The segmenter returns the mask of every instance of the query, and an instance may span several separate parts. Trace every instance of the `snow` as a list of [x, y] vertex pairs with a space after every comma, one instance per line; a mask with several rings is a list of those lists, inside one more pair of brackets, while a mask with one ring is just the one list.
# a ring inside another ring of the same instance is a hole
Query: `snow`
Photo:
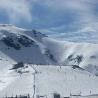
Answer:
[[[1, 24], [0, 27], [0, 97], [8, 96], [25, 95], [30, 94], [31, 97], [35, 97], [36, 98], [37, 95], [42, 96], [48, 97], [46, 98], [51, 98], [53, 97], [53, 93], [57, 93], [61, 95], [61, 97], [63, 97], [70, 96], [70, 94], [74, 95], [78, 95], [80, 94], [83, 96], [71, 96], [73, 98], [94, 98], [98, 97], [98, 87], [98, 76], [97, 78], [98, 72], [98, 44], [84, 43], [77, 43], [64, 41], [60, 41], [50, 38], [43, 34], [34, 30], [28, 30], [16, 27], [12, 25], [5, 24], [5, 25]], [[13, 38], [15, 44], [16, 42], [17, 44], [17, 38], [22, 36], [20, 35], [22, 35], [26, 36], [29, 40], [34, 41], [34, 45], [32, 45], [29, 47], [25, 47], [18, 42], [18, 44], [20, 44], [21, 48], [20, 50], [17, 50], [12, 47], [7, 46], [1, 39], [8, 36]], [[17, 70], [10, 70], [13, 66], [13, 65], [18, 63], [19, 62], [23, 62], [26, 66]], [[81, 56], [84, 58], [78, 64], [77, 56]], [[79, 66], [79, 68], [73, 68], [73, 66]], [[72, 59], [67, 59], [70, 57]]]
[[[35, 94], [41, 96], [47, 96], [47, 98], [51, 98], [52, 95], [53, 97], [53, 93], [57, 93], [61, 95], [63, 97], [70, 96], [70, 94], [76, 95], [81, 94], [83, 96], [91, 95], [94, 94], [98, 94], [98, 88], [96, 87], [98, 83], [98, 77], [95, 76], [85, 71], [74, 69], [73, 69], [69, 66], [62, 66], [60, 69], [60, 66], [50, 65], [51, 66], [43, 65], [27, 65], [30, 66], [26, 69], [22, 69], [22, 72], [27, 70], [29, 71], [28, 73], [24, 73], [20, 74], [14, 71], [11, 71], [6, 77], [2, 76], [2, 81], [3, 81], [0, 87], [3, 89], [0, 89], [0, 95], [1, 97], [8, 96], [16, 96], [17, 94], [20, 95], [25, 95], [30, 94], [30, 96], [33, 96], [34, 90], [33, 84], [34, 86], [35, 85], [35, 90]], [[35, 80], [34, 79], [34, 74], [35, 76]], [[35, 84], [34, 84], [34, 80], [35, 82]], [[1, 76], [0, 78], [1, 80]]]
[[60, 68], [59, 66], [54, 66], [50, 65], [52, 66], [37, 66], [36, 69], [41, 73], [36, 74], [36, 82], [37, 88], [36, 86], [36, 91], [38, 95], [46, 95], [48, 96], [56, 92], [57, 93], [61, 95], [63, 97], [70, 96], [70, 94], [76, 94], [76, 95], [81, 93], [81, 95], [89, 95], [91, 90], [92, 95], [93, 94], [96, 94], [98, 90], [98, 88], [95, 86], [98, 85], [98, 78], [88, 73], [75, 70], [69, 68], [63, 67]]
[[0, 84], [0, 88], [1, 86], [0, 91], [0, 97], [10, 96], [23, 95], [28, 95], [28, 94], [32, 95], [33, 91], [33, 84], [34, 80], [33, 79], [33, 75], [32, 75], [34, 72], [34, 70], [30, 67], [26, 69], [21, 69], [23, 73], [24, 74], [20, 74], [15, 71], [11, 71], [11, 69], [7, 75], [4, 75], [0, 76], [1, 81], [2, 79], [2, 84]]
[[72, 59], [73, 57], [73, 59], [77, 57], [78, 56], [83, 56], [83, 58], [82, 62], [80, 62], [79, 66], [87, 70], [87, 71], [91, 71], [90, 72], [97, 75], [98, 73], [98, 44], [84, 43], [78, 43], [63, 41], [59, 41], [54, 39], [48, 38], [43, 38], [43, 42], [45, 45], [51, 52], [54, 56], [56, 60], [57, 60], [59, 65], [77, 65], [77, 62], [75, 60], [69, 61], [68, 60], [68, 56], [73, 55]]

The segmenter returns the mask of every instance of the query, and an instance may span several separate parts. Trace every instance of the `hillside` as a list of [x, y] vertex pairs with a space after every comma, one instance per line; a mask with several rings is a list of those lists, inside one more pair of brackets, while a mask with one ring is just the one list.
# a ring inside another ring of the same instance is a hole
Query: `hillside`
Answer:
[[[1, 64], [3, 59], [7, 59], [7, 61], [7, 62], [11, 61], [9, 60], [8, 59], [10, 59], [16, 62], [20, 62], [36, 64], [45, 65], [49, 64], [58, 65], [77, 65], [97, 75], [98, 75], [98, 63], [97, 65], [98, 57], [98, 46], [97, 44], [85, 43], [77, 43], [62, 41], [55, 40], [50, 38], [43, 34], [34, 30], [27, 30], [15, 27], [16, 26], [10, 25], [0, 25], [0, 50], [1, 56], [0, 54], [2, 61], [1, 59]], [[4, 56], [6, 57], [2, 57], [2, 56], [6, 55]]]
[[98, 44], [84, 43], [78, 43], [63, 41], [59, 41], [52, 39], [48, 38], [44, 38], [43, 41], [45, 45], [55, 57], [55, 60], [56, 58], [58, 64], [61, 65], [65, 66], [68, 65], [77, 65], [82, 68], [96, 75], [98, 75]]
[[12, 25], [3, 24], [1, 25], [0, 26], [0, 97], [8, 96], [25, 95], [29, 94], [35, 98], [36, 98], [36, 95], [44, 96], [47, 95], [47, 98], [51, 98], [54, 92], [55, 93], [59, 93], [62, 97], [69, 96], [71, 93], [76, 95], [81, 93], [81, 95], [85, 96], [87, 95], [98, 94], [98, 88], [96, 87], [98, 84], [98, 62], [97, 64], [98, 58], [98, 44], [84, 43], [78, 43], [63, 41], [61, 41], [50, 38], [46, 35], [39, 32], [35, 30], [29, 30], [16, 27]]
[[[55, 63], [49, 56], [51, 56], [53, 55], [46, 52], [50, 51], [45, 48], [44, 50], [44, 47], [42, 43], [42, 41], [41, 43], [43, 37], [47, 37], [43, 34], [41, 34], [41, 33], [34, 30], [26, 30], [18, 28], [12, 25], [1, 25], [0, 28], [0, 55], [1, 61], [0, 63], [5, 62], [5, 64], [11, 63], [22, 62], [26, 63], [39, 64], [49, 64], [51, 61], [51, 63]], [[43, 49], [43, 50], [41, 49], [42, 47]], [[46, 56], [47, 54], [48, 56]]]

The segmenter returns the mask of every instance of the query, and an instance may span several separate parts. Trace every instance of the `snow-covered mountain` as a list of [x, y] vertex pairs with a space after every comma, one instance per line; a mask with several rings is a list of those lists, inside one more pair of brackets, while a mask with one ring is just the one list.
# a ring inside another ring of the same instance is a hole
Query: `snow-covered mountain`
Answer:
[[[7, 62], [11, 61], [7, 59], [10, 59], [16, 62], [20, 62], [36, 64], [44, 64], [52, 65], [50, 64], [59, 65], [77, 65], [91, 72], [96, 74], [97, 76], [98, 68], [98, 62], [97, 64], [98, 58], [98, 44], [84, 43], [77, 43], [61, 41], [56, 40], [52, 39], [41, 33], [34, 30], [27, 30], [15, 27], [16, 26], [10, 25], [0, 25], [0, 54], [1, 59], [4, 59], [3, 58], [7, 60]], [[4, 56], [6, 57], [1, 57]], [[2, 60], [0, 61], [2, 62]]]
[[[63, 41], [61, 41], [50, 38], [44, 34], [41, 33], [35, 30], [29, 30], [16, 27], [12, 25], [3, 24], [1, 25], [0, 26], [0, 96], [11, 96], [11, 94], [15, 96], [16, 94], [20, 95], [23, 94], [38, 95], [45, 95], [45, 94], [50, 98], [52, 98], [48, 96], [52, 95], [49, 93], [56, 93], [54, 92], [60, 93], [63, 97], [70, 94], [71, 92], [76, 94], [77, 93], [83, 92], [82, 94], [86, 93], [86, 95], [89, 94], [96, 94], [98, 90], [96, 86], [97, 84], [98, 86], [98, 76], [97, 78], [98, 72], [98, 44], [84, 43], [78, 43]], [[36, 90], [33, 89], [35, 85], [36, 85]], [[83, 86], [81, 89], [81, 85]], [[60, 87], [63, 86], [63, 88]], [[88, 91], [87, 93], [85, 92]]]
[[52, 39], [48, 38], [44, 38], [44, 43], [46, 47], [47, 45], [47, 47], [54, 56], [54, 57], [59, 65], [77, 65], [86, 70], [97, 75], [98, 75], [98, 44], [84, 43], [77, 43], [71, 42], [59, 41]]

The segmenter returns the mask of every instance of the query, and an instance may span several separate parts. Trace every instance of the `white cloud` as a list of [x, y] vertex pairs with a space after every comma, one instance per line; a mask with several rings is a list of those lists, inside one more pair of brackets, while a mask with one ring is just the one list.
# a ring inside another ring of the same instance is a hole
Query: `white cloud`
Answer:
[[[37, 0], [36, 1], [36, 2], [44, 6], [46, 6], [51, 10], [58, 13], [64, 12], [68, 11], [66, 12], [74, 13], [72, 12], [76, 13], [76, 17], [72, 17], [75, 18], [76, 18], [74, 23], [73, 24], [70, 20], [70, 27], [74, 28], [77, 27], [76, 31], [67, 32], [66, 34], [66, 23], [64, 24], [63, 22], [63, 24], [56, 27], [56, 26], [48, 28], [49, 29], [44, 31], [47, 32], [52, 32], [53, 34], [50, 33], [50, 35], [54, 37], [59, 38], [65, 37], [66, 40], [66, 36], [70, 35], [69, 36], [68, 39], [80, 40], [80, 36], [81, 38], [81, 40], [84, 41], [83, 37], [84, 38], [86, 39], [84, 40], [88, 40], [93, 42], [93, 41], [97, 40], [98, 43], [98, 31], [97, 33], [98, 29], [98, 12], [95, 10], [96, 6], [98, 10], [98, 0], [39, 0], [41, 1]], [[71, 34], [74, 35], [75, 39], [71, 35]], [[71, 15], [73, 15], [72, 13]], [[58, 32], [59, 30], [59, 34]], [[66, 19], [66, 16], [65, 17]]]
[[38, 1], [40, 0], [35, 0], [36, 2], [44, 6], [47, 6], [49, 9], [57, 11], [57, 13], [64, 11], [62, 12], [66, 11], [64, 12], [68, 11], [73, 13], [73, 12], [77, 14], [77, 18], [76, 16], [77, 20], [78, 24], [80, 21], [80, 24], [88, 25], [89, 23], [89, 25], [93, 23], [94, 25], [94, 21], [96, 24], [97, 19], [93, 12], [94, 12], [94, 7], [98, 4], [98, 0], [42, 0]]
[[[88, 26], [88, 25], [91, 26], [94, 24], [96, 24], [97, 19], [95, 15], [93, 13], [93, 8], [94, 8], [97, 3], [98, 5], [98, 0], [0, 0], [0, 9], [2, 9], [7, 13], [9, 18], [11, 22], [16, 22], [21, 20], [19, 19], [23, 19], [27, 21], [28, 22], [30, 22], [35, 19], [34, 13], [32, 11], [31, 13], [31, 8], [35, 7], [34, 6], [34, 4], [41, 5], [47, 7], [49, 9], [58, 13], [65, 12], [63, 11], [67, 12], [66, 11], [70, 12], [74, 13], [73, 12], [77, 14], [77, 16], [73, 18], [77, 18], [76, 25], [77, 23], [79, 27], [79, 24]], [[40, 22], [40, 16], [36, 18], [39, 18], [38, 22], [39, 20]], [[51, 18], [51, 22], [57, 20], [52, 20]], [[61, 25], [60, 29], [62, 27]], [[37, 13], [37, 8], [36, 11]], [[41, 12], [40, 13], [41, 15]], [[75, 26], [75, 23], [74, 24]]]
[[29, 22], [32, 20], [32, 16], [30, 10], [30, 4], [26, 1], [28, 0], [0, 0], [0, 9], [7, 13], [8, 17], [9, 17], [10, 21], [16, 22], [20, 20], [18, 19], [24, 19], [28, 21]]

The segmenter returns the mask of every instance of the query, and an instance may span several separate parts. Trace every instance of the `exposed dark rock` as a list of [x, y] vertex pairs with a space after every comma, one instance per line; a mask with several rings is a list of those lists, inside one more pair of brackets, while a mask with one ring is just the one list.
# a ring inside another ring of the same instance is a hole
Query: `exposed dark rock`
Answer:
[[10, 70], [21, 68], [25, 67], [24, 66], [23, 62], [18, 62], [18, 63], [13, 65], [13, 66]]

